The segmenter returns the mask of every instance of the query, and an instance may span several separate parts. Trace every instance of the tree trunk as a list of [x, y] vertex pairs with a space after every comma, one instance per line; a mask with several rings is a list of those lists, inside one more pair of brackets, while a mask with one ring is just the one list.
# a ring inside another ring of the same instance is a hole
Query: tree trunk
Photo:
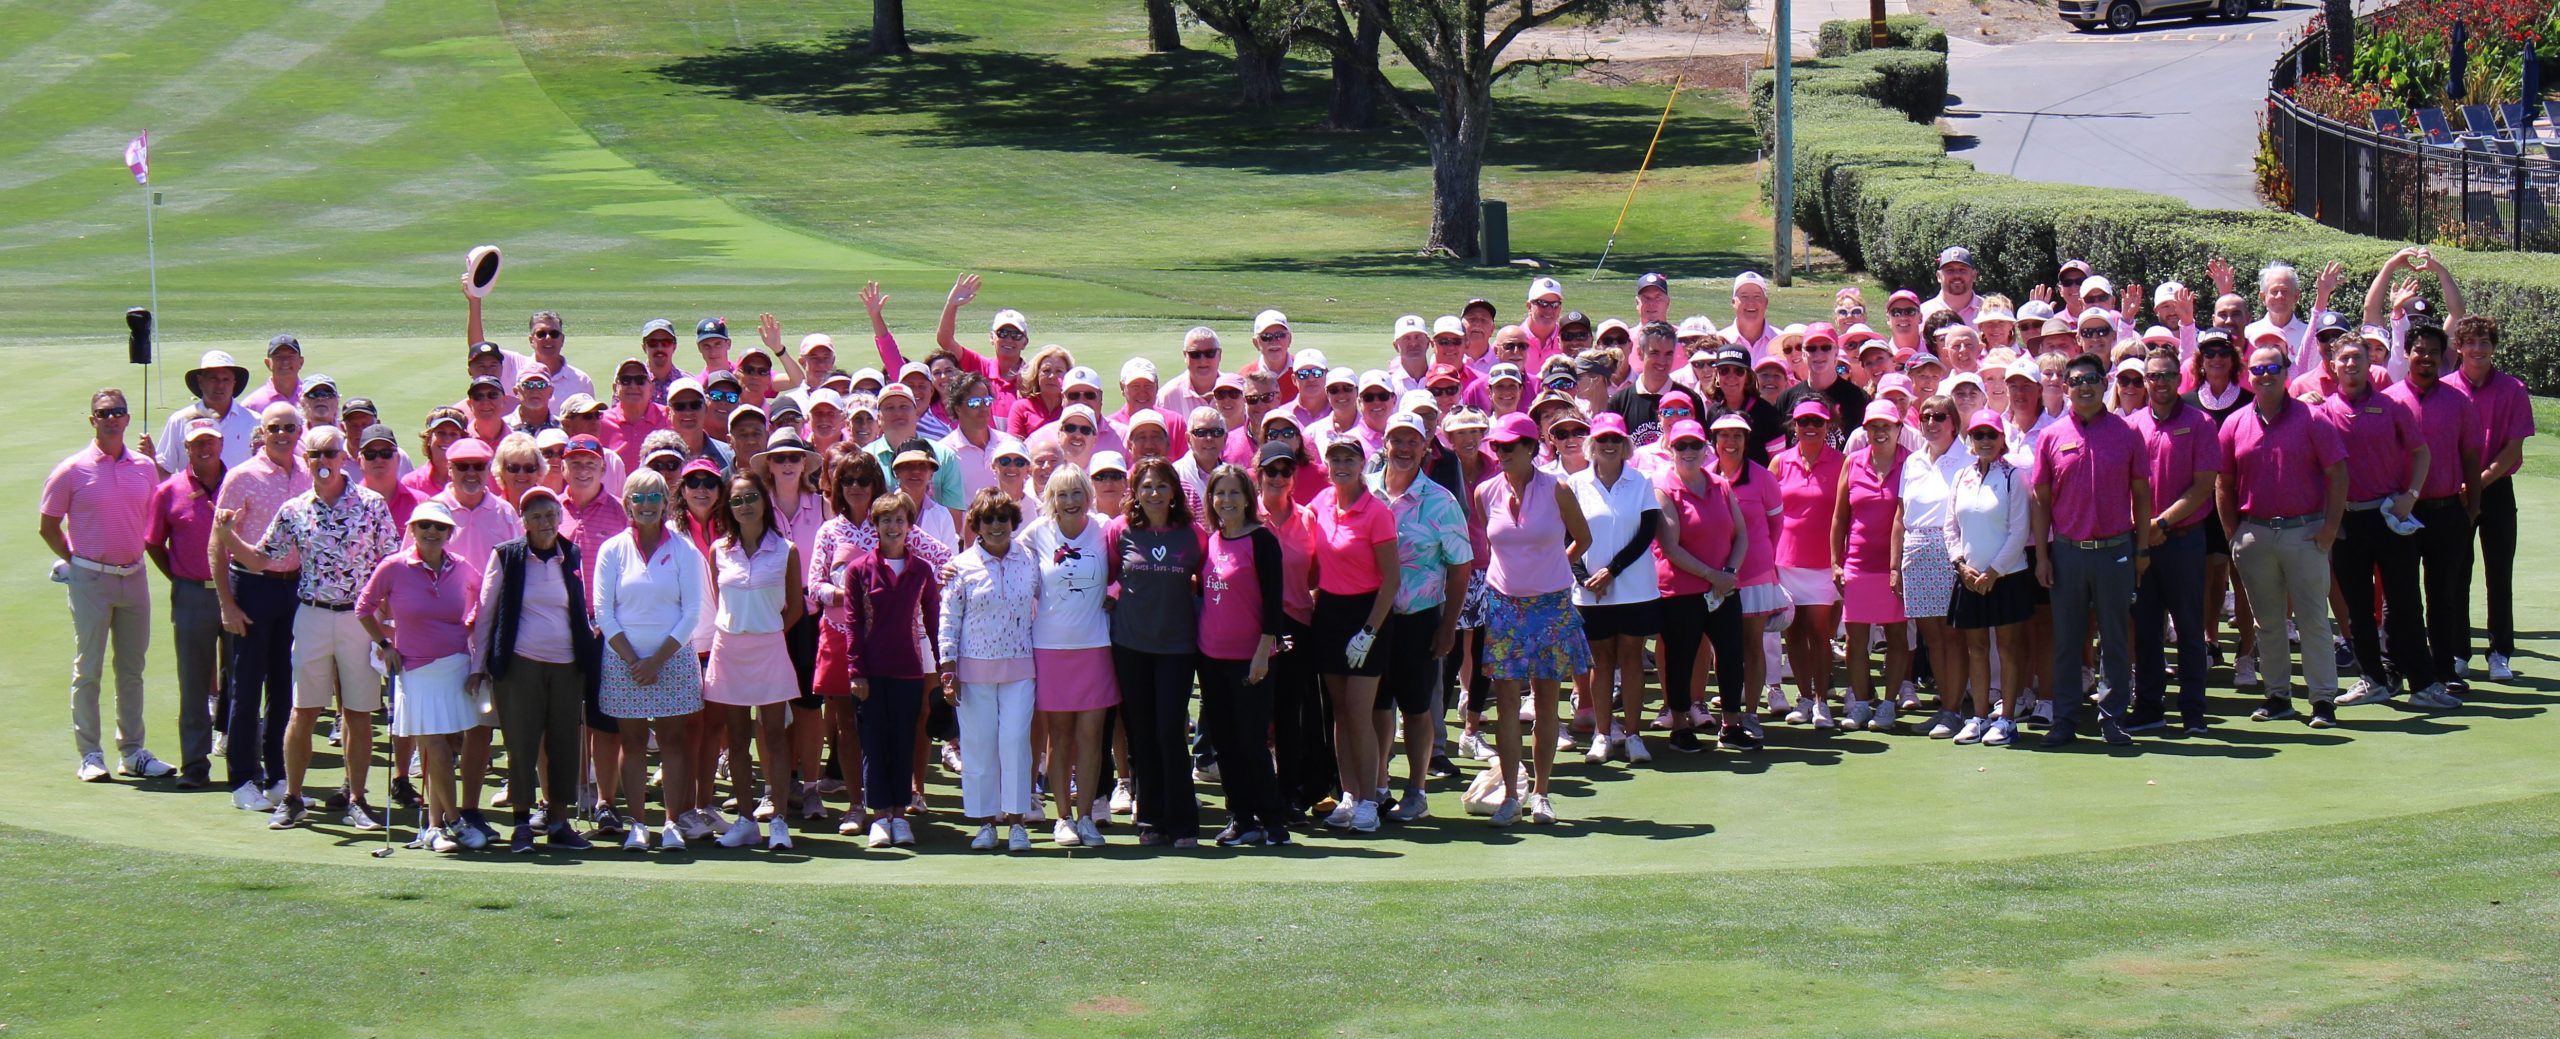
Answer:
[[1267, 48], [1248, 33], [1231, 34], [1244, 106], [1252, 110], [1268, 110], [1278, 107], [1283, 100], [1285, 47]]
[[1363, 9], [1359, 15], [1354, 40], [1354, 55], [1334, 54], [1332, 61], [1332, 89], [1331, 110], [1326, 122], [1326, 128], [1343, 131], [1367, 130], [1376, 126], [1378, 101], [1369, 71], [1378, 63], [1381, 32], [1380, 27]]
[[902, 0], [872, 0], [873, 16], [868, 53], [877, 56], [905, 55], [912, 52], [907, 42]]
[[1444, 250], [1459, 258], [1474, 258], [1480, 254], [1481, 177], [1491, 105], [1490, 96], [1460, 102], [1454, 131], [1443, 129], [1427, 134], [1431, 147], [1433, 167], [1433, 214], [1426, 251]]
[[1174, 4], [1174, 0], [1145, 0], [1148, 22], [1150, 51], [1160, 53], [1178, 52], [1184, 49], [1182, 42]]

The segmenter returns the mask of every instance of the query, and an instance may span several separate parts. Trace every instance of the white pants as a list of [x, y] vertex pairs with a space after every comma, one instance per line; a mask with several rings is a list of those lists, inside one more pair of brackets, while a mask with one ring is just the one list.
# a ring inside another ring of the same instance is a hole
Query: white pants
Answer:
[[1033, 680], [1000, 683], [960, 683], [959, 717], [964, 816], [988, 820], [1005, 814], [1028, 814], [1034, 807], [1030, 733], [1035, 707]]

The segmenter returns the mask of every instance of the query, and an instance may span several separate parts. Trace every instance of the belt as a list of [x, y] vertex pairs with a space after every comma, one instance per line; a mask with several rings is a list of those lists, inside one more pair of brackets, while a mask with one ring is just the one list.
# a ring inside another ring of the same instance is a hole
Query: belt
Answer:
[[2055, 541], [2057, 545], [2073, 547], [2078, 549], [2092, 551], [2108, 549], [2126, 545], [2130, 540], [2130, 533], [2094, 540], [2079, 540], [2056, 537]]
[[80, 568], [108, 574], [119, 577], [133, 576], [141, 571], [141, 563], [118, 565], [109, 564], [75, 555], [70, 558], [71, 565]]
[[2459, 494], [2420, 499], [2416, 504], [2416, 508], [2436, 508], [2461, 507], [2463, 503]]
[[2360, 512], [2376, 510], [2389, 503], [2397, 495], [2393, 495], [2369, 501], [2351, 502], [2346, 505], [2346, 512]]
[[2262, 517], [2250, 516], [2244, 517], [2244, 522], [2253, 523], [2272, 530], [2281, 530], [2301, 527], [2319, 523], [2323, 518], [2323, 513], [2310, 513], [2288, 517]]
[[355, 607], [353, 603], [332, 603], [319, 601], [309, 597], [297, 595], [297, 600], [303, 605], [338, 612], [351, 612]]
[[234, 562], [229, 564], [229, 569], [235, 580], [245, 577], [289, 583], [298, 583], [299, 569], [287, 571], [252, 571]]

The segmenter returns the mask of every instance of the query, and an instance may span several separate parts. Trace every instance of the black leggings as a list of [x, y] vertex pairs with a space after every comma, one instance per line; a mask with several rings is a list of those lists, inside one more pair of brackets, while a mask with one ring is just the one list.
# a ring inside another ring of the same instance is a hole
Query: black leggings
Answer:
[[[2518, 536], [2517, 504], [2511, 477], [2490, 483], [2481, 491], [2481, 512], [2477, 522], [2479, 564], [2485, 572], [2486, 617], [2489, 652], [2511, 657], [2516, 654], [2512, 583]], [[2467, 659], [2471, 655], [2470, 635], [2466, 621], [2459, 644], [2452, 647], [2455, 659]], [[2467, 615], [2467, 587], [2464, 610]]]
[[1210, 743], [1223, 749], [1220, 759], [1221, 779], [1229, 815], [1239, 829], [1263, 829], [1285, 825], [1284, 807], [1275, 782], [1268, 742], [1273, 710], [1273, 679], [1267, 672], [1260, 682], [1246, 682], [1250, 661], [1202, 658], [1199, 663], [1201, 694], [1200, 723]]
[[[1709, 611], [1703, 593], [1663, 597], [1660, 675], [1669, 711], [1685, 712], [1693, 705], [1692, 679], [1702, 636], [1714, 650], [1717, 691], [1728, 711], [1739, 710], [1744, 674], [1741, 607], [1738, 595], [1729, 595], [1717, 609]], [[1675, 721], [1675, 728], [1687, 727], [1684, 719]]]
[[1198, 811], [1187, 745], [1190, 695], [1197, 653], [1157, 654], [1113, 646], [1112, 653], [1126, 726], [1137, 803], [1136, 822], [1170, 840], [1198, 837]]
[[1277, 791], [1284, 804], [1301, 809], [1332, 795], [1340, 783], [1331, 732], [1330, 709], [1314, 669], [1310, 626], [1289, 620], [1287, 627], [1292, 647], [1274, 655], [1271, 662]]
[[867, 680], [869, 696], [861, 701], [857, 716], [859, 739], [863, 748], [864, 806], [874, 811], [907, 808], [913, 797], [914, 756], [917, 721], [923, 703], [923, 679], [873, 676]]

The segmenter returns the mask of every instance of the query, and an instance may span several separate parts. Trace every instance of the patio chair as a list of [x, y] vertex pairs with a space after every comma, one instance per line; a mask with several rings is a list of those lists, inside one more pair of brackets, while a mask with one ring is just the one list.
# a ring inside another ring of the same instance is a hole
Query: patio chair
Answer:
[[2465, 134], [2489, 137], [2501, 137], [2490, 105], [2482, 104], [2464, 104], [2459, 107], [2466, 124]]
[[2426, 143], [2434, 146], [2445, 147], [2455, 147], [2454, 137], [2440, 108], [2429, 107], [2414, 110], [2412, 114]]
[[2408, 131], [2399, 109], [2377, 108], [2370, 111], [2369, 117], [2373, 130], [2382, 136], [2395, 139], [2402, 139], [2408, 137]]

